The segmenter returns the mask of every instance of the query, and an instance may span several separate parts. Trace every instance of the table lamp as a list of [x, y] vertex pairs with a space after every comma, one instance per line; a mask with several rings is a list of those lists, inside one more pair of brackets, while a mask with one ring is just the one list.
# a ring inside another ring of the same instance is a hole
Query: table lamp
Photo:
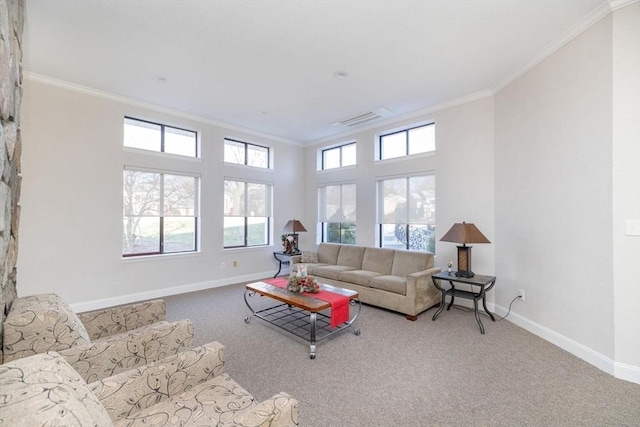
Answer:
[[287, 222], [282, 230], [283, 234], [284, 233], [290, 234], [293, 238], [293, 246], [288, 253], [294, 253], [298, 252], [298, 232], [305, 232], [307, 231], [303, 224], [299, 220], [293, 219]]
[[462, 246], [457, 246], [458, 250], [458, 270], [455, 274], [460, 277], [465, 277], [469, 278], [475, 276], [471, 269], [471, 246], [466, 246], [467, 243], [491, 243], [480, 231], [473, 223], [461, 222], [463, 223], [455, 223], [451, 228], [440, 240], [449, 242], [462, 243]]

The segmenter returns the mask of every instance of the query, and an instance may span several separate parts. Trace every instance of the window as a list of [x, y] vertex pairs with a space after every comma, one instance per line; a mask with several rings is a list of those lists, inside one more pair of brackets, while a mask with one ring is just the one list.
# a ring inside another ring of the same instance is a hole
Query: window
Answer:
[[272, 186], [268, 184], [225, 179], [224, 184], [224, 248], [259, 246], [269, 244], [270, 228], [272, 213], [271, 205], [272, 195]]
[[267, 169], [269, 168], [269, 148], [263, 146], [247, 143], [225, 138], [224, 143], [224, 161], [230, 163], [238, 164]]
[[342, 167], [356, 165], [356, 142], [322, 150], [322, 163], [321, 168], [322, 170]]
[[184, 252], [192, 252], [197, 250], [197, 232], [199, 213], [199, 177], [125, 168], [124, 172], [123, 205], [124, 209], [123, 222], [123, 257]]
[[349, 244], [356, 244], [356, 184], [340, 184], [338, 185], [329, 185], [319, 188], [319, 216], [321, 224], [321, 242], [327, 242]]
[[196, 132], [146, 121], [125, 117], [124, 122], [124, 146], [134, 148], [191, 157], [198, 157], [197, 144], [197, 134]]
[[435, 151], [435, 124], [430, 124], [417, 127], [379, 136], [379, 160], [387, 159], [422, 153], [431, 151]]
[[424, 251], [435, 253], [435, 175], [426, 175], [387, 179], [378, 182], [378, 234], [380, 247]]

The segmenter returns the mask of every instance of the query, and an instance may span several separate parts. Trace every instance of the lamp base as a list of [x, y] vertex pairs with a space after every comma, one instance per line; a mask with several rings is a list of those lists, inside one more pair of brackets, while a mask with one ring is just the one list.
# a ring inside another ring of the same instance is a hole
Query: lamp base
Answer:
[[455, 276], [460, 277], [469, 278], [474, 277], [475, 274], [472, 271], [468, 270], [461, 270], [463, 271], [459, 271], [455, 272]]

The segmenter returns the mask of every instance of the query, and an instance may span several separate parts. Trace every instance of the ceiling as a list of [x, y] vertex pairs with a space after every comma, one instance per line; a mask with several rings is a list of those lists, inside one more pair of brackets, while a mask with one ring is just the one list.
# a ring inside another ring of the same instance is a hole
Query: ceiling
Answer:
[[399, 118], [498, 89], [612, 9], [608, 0], [296, 0], [182, 0], [82, 0], [26, 0], [23, 63], [27, 76], [58, 80], [182, 112], [208, 121], [247, 129], [294, 143], [308, 144], [352, 132], [355, 128], [334, 123], [375, 110], [382, 118], [358, 126], [365, 127], [392, 118]]

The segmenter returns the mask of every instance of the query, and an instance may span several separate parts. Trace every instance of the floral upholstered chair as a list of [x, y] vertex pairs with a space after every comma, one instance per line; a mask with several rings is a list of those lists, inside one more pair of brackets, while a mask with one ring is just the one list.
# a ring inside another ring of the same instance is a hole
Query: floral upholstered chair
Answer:
[[80, 376], [57, 352], [51, 352], [16, 360], [0, 366], [0, 388], [3, 397], [0, 401], [0, 426], [31, 425], [98, 426], [134, 426], [143, 425], [166, 426], [211, 426], [230, 427], [255, 426], [288, 427], [298, 426], [298, 401], [285, 393], [279, 393], [261, 403], [256, 402], [252, 396], [224, 372], [225, 356], [224, 347], [216, 341], [137, 368], [88, 384]]
[[166, 306], [161, 299], [84, 313], [77, 315], [57, 294], [41, 294], [14, 299], [2, 328], [2, 363], [50, 351], [59, 352], [87, 382], [96, 381], [122, 371], [149, 363], [190, 348], [193, 344], [193, 323], [189, 320], [166, 322]]

